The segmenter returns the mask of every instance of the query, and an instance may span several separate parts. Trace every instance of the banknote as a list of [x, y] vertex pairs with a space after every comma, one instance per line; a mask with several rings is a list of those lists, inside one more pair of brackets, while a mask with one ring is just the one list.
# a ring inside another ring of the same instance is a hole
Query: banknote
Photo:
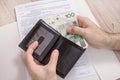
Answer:
[[74, 26], [78, 26], [77, 18], [76, 17], [75, 13], [71, 11], [72, 12], [61, 13], [53, 17], [48, 21], [47, 22], [47, 23], [59, 32], [65, 37], [76, 44], [84, 48], [88, 47], [87, 46], [87, 43], [83, 37], [79, 35], [72, 35], [68, 33], [66, 32], [68, 31], [66, 31], [68, 27]]

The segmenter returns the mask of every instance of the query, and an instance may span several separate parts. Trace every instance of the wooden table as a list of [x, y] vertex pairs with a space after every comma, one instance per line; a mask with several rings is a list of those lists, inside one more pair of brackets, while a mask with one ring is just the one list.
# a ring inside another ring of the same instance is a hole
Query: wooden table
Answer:
[[[86, 0], [86, 1], [95, 17], [102, 28], [107, 31], [113, 33], [120, 33], [120, 0]], [[16, 5], [29, 2], [36, 1], [38, 0], [0, 0], [0, 26], [8, 24], [12, 22], [16, 21], [15, 15], [14, 8]], [[120, 60], [120, 51], [115, 51], [116, 54], [119, 60]]]

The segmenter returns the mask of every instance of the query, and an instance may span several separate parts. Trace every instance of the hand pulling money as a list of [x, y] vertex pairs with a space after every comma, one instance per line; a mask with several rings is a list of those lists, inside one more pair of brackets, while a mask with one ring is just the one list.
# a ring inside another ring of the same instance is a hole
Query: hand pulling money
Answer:
[[56, 15], [48, 21], [47, 22], [47, 23], [59, 32], [65, 37], [76, 44], [84, 48], [88, 47], [88, 45], [86, 41], [85, 42], [85, 38], [84, 40], [83, 37], [79, 35], [72, 35], [67, 33], [66, 31], [68, 27], [74, 26], [78, 26], [78, 22], [76, 16], [74, 12], [70, 11], [71, 12], [61, 13], [58, 15]]

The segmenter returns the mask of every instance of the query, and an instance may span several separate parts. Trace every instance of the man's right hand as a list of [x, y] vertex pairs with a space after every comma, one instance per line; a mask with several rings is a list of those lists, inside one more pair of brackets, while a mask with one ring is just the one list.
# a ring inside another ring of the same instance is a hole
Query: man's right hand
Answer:
[[71, 34], [77, 34], [83, 36], [83, 38], [85, 38], [88, 43], [92, 46], [98, 48], [108, 48], [108, 46], [110, 42], [109, 39], [110, 41], [109, 36], [109, 34], [103, 31], [94, 23], [89, 19], [85, 17], [77, 16], [78, 21], [79, 25], [80, 26], [77, 26], [69, 27], [67, 31], [68, 32]]

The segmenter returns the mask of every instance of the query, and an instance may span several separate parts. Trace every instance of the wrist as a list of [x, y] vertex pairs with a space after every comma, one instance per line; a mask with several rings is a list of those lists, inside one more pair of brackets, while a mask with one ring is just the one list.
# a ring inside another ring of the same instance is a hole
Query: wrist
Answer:
[[108, 41], [107, 45], [109, 49], [116, 50], [120, 50], [120, 34], [115, 34], [109, 33], [108, 36]]
[[111, 41], [111, 35], [109, 33], [105, 33], [105, 35], [103, 41], [103, 47], [109, 49], [110, 49], [111, 43], [110, 45]]

